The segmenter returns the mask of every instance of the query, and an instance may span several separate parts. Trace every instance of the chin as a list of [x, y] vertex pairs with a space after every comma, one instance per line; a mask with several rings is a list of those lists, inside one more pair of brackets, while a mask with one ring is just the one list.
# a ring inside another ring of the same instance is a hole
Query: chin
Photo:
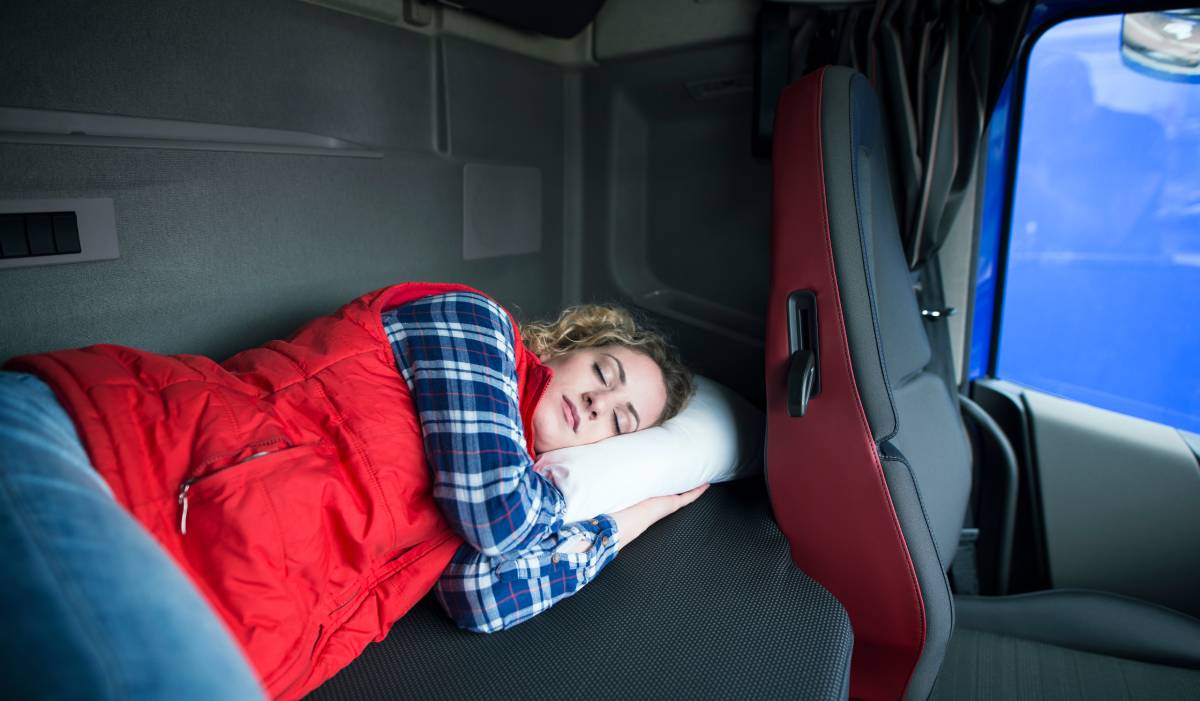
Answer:
[[569, 443], [566, 443], [560, 440], [556, 440], [555, 437], [549, 437], [545, 438], [539, 438], [535, 443], [535, 449], [539, 454], [567, 447], [569, 447]]
[[536, 437], [533, 445], [535, 452], [539, 454], [556, 449], [561, 446], [557, 445], [557, 436], [555, 431], [556, 427], [552, 425], [548, 426], [544, 425], [544, 422], [540, 422], [535, 419], [533, 422], [536, 430]]

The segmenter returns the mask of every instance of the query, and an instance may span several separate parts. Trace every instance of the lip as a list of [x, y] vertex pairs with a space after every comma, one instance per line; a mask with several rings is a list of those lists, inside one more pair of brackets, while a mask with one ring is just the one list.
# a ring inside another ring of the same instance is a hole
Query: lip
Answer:
[[578, 412], [573, 404], [564, 396], [562, 400], [564, 417], [567, 422], [572, 428], [573, 432], [578, 433], [579, 417]]

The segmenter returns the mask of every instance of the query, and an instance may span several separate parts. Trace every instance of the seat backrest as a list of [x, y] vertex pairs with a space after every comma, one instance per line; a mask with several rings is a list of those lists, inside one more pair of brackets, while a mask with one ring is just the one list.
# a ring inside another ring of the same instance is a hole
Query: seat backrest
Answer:
[[[841, 600], [850, 615], [855, 637], [850, 696], [865, 699], [927, 698], [939, 669], [953, 626], [953, 604], [945, 573], [955, 552], [970, 488], [970, 453], [953, 394], [939, 376], [930, 371], [931, 352], [901, 246], [881, 109], [868, 79], [849, 68], [824, 67], [786, 88], [777, 110], [773, 151], [774, 173], [771, 288], [766, 337], [767, 475], [775, 517], [791, 545], [794, 562]], [[789, 296], [807, 289], [815, 299], [815, 316], [807, 322], [816, 336], [819, 392], [813, 395], [802, 417], [788, 414], [789, 371], [799, 334], [790, 329]]]

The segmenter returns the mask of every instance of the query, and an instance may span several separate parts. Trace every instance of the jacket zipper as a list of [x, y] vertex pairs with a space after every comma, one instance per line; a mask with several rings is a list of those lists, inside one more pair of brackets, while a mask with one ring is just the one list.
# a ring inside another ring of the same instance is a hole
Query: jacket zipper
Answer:
[[186, 530], [189, 502], [188, 492], [195, 483], [237, 467], [256, 459], [270, 454], [273, 451], [262, 451], [253, 454], [241, 461], [223, 468], [184, 480], [179, 486], [177, 499], [181, 509], [180, 529], [181, 535], [186, 535]]

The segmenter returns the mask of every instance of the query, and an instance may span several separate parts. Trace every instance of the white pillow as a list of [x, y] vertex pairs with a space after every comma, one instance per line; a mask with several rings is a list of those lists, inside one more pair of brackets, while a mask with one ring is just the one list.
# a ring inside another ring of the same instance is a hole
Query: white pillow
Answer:
[[759, 470], [764, 431], [762, 413], [734, 392], [711, 380], [695, 376], [696, 392], [685, 409], [662, 425], [590, 444], [547, 452], [537, 460], [534, 469], [555, 484], [564, 495], [566, 502], [565, 522], [572, 522], [618, 511], [650, 497], [681, 493], [705, 483], [725, 481], [745, 476]]

